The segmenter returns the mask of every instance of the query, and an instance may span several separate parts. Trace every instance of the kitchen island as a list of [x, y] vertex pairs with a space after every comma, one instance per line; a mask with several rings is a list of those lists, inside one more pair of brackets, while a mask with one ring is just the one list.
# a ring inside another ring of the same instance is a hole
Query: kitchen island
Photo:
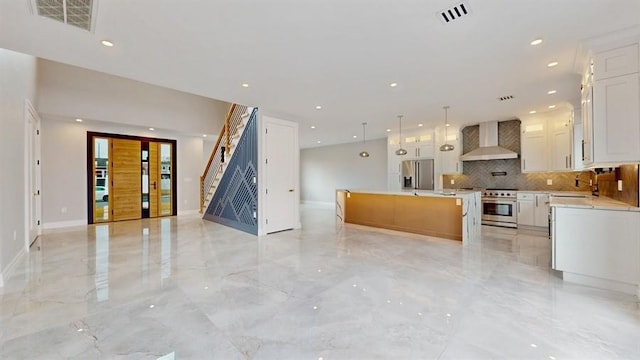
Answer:
[[480, 209], [480, 191], [439, 191], [411, 190], [393, 192], [344, 190], [338, 189], [336, 193], [336, 213], [337, 221], [419, 234], [460, 241], [464, 244], [475, 241], [479, 241], [481, 232]]

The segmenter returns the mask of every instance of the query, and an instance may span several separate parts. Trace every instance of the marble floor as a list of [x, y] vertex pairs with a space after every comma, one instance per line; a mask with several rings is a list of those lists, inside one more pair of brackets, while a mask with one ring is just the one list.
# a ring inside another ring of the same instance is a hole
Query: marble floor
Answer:
[[565, 283], [550, 271], [550, 240], [538, 234], [519, 234], [512, 230], [484, 227], [482, 241], [462, 247], [460, 242], [334, 223], [332, 209], [303, 205], [303, 229], [279, 233], [259, 238], [191, 216], [127, 222], [50, 231], [43, 235], [0, 292], [0, 359], [478, 359], [640, 359], [640, 304], [634, 296]]

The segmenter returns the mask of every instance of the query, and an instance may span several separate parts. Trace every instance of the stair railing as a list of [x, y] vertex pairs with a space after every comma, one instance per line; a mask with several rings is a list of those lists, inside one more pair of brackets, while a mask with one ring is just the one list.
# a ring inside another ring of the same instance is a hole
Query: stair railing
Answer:
[[200, 177], [200, 213], [203, 213], [207, 200], [207, 195], [214, 185], [217, 175], [222, 174], [224, 164], [228, 159], [231, 154], [232, 141], [233, 137], [237, 135], [239, 126], [242, 122], [243, 116], [247, 110], [247, 106], [242, 105], [232, 104], [232, 105], [226, 117], [221, 131], [214, 147], [211, 153], [203, 174]]

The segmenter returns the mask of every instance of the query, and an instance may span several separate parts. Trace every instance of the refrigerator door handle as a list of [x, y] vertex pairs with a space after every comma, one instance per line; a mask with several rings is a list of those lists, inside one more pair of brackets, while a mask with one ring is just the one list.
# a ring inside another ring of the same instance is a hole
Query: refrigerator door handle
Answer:
[[415, 164], [415, 174], [416, 180], [414, 185], [414, 189], [419, 189], [420, 187], [420, 174], [419, 170], [420, 170], [419, 164], [417, 161]]

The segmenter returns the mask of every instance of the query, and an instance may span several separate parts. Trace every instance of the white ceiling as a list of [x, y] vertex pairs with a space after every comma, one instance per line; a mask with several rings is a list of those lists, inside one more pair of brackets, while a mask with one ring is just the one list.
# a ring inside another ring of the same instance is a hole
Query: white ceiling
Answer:
[[[259, 106], [269, 114], [300, 122], [301, 147], [317, 146], [355, 141], [351, 135], [362, 135], [362, 122], [367, 121], [367, 138], [384, 138], [386, 128], [398, 129], [396, 115], [403, 114], [405, 128], [416, 127], [419, 122], [434, 126], [444, 122], [443, 105], [450, 105], [449, 119], [454, 125], [525, 117], [530, 110], [544, 111], [551, 104], [578, 103], [585, 39], [640, 26], [640, 0], [470, 0], [465, 2], [471, 14], [446, 25], [435, 14], [459, 2], [447, 0], [226, 0], [99, 0], [94, 31], [89, 32], [32, 14], [30, 0], [0, 0], [0, 47], [86, 68], [221, 100]], [[116, 45], [109, 49], [99, 43], [103, 38], [113, 41]], [[514, 100], [499, 102], [497, 97], [513, 94]], [[545, 41], [539, 46], [531, 46], [529, 42], [539, 37]], [[546, 63], [556, 60], [558, 67], [547, 68]], [[546, 95], [549, 89], [557, 90], [556, 95]]]

